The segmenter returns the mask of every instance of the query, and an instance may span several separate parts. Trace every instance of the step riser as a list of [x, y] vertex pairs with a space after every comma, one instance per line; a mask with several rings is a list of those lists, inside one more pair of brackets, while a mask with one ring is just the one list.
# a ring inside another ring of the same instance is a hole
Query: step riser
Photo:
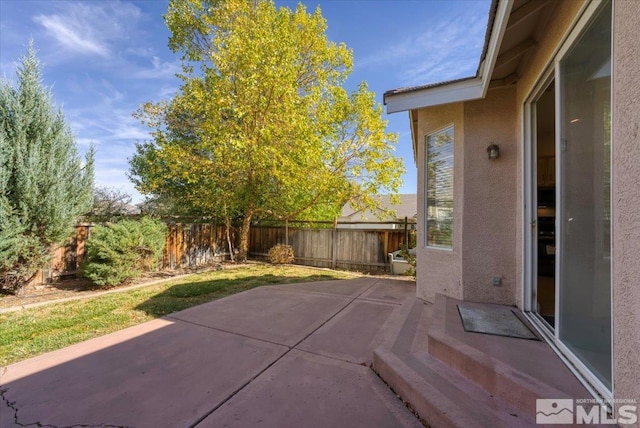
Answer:
[[[396, 338], [388, 341], [374, 352], [373, 366], [383, 380], [432, 427], [462, 427], [477, 426], [514, 428], [536, 426], [536, 399], [578, 398], [584, 392], [576, 391], [571, 398], [565, 390], [573, 391], [571, 384], [558, 384], [561, 390], [543, 381], [551, 377], [542, 372], [542, 378], [534, 377], [529, 373], [539, 373], [542, 366], [536, 366], [534, 370], [518, 370], [518, 364], [539, 364], [531, 358], [539, 355], [543, 358], [555, 357], [543, 344], [535, 345], [527, 344], [517, 352], [511, 354], [510, 346], [521, 346], [518, 342], [492, 341], [484, 346], [482, 337], [474, 336], [473, 340], [460, 330], [460, 321], [454, 303], [439, 294], [433, 307], [422, 308], [418, 301], [403, 311], [404, 320], [396, 319]], [[549, 373], [565, 375], [564, 368], [559, 370], [554, 360], [542, 359], [554, 369]], [[428, 328], [416, 327], [428, 319]], [[509, 365], [509, 361], [515, 362], [515, 366]], [[572, 377], [568, 382], [576, 381]]]
[[453, 411], [446, 411], [449, 406], [446, 399], [434, 387], [405, 367], [404, 363], [389, 351], [379, 349], [374, 352], [373, 361], [373, 368], [386, 383], [407, 403], [411, 406], [418, 415], [428, 423], [429, 427], [436, 428], [461, 428], [475, 425], [473, 420], [469, 420], [463, 415], [457, 414]]
[[[501, 400], [528, 414], [535, 414], [535, 407], [536, 399], [541, 398], [542, 391], [531, 390], [526, 382], [531, 379], [523, 379], [523, 383], [514, 379], [508, 374], [500, 372], [493, 361], [482, 361], [483, 356], [472, 355], [473, 350], [462, 351], [450, 345], [447, 340], [443, 340], [435, 335], [429, 334], [429, 353], [447, 365], [455, 369], [463, 376], [481, 387]], [[558, 398], [558, 396], [553, 396], [549, 398]]]

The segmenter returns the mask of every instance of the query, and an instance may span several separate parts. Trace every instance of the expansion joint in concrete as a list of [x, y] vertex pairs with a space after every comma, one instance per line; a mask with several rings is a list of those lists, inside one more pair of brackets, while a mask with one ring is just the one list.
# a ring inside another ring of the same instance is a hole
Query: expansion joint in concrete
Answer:
[[199, 418], [199, 419], [189, 426], [189, 428], [195, 428], [203, 421], [217, 410], [264, 373], [285, 357], [294, 349], [329, 322], [342, 312], [361, 296], [381, 280], [377, 280], [355, 297], [350, 298], [348, 302], [322, 323], [306, 335], [292, 346], [289, 346], [287, 350], [281, 355], [252, 377], [223, 400], [212, 409]]

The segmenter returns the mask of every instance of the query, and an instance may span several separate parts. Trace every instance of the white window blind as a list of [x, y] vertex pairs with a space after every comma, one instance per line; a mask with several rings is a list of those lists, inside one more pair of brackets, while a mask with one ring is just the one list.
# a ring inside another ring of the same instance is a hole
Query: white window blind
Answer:
[[453, 248], [453, 188], [454, 182], [453, 178], [454, 168], [454, 128], [451, 126], [426, 137], [426, 229], [426, 245], [432, 247]]

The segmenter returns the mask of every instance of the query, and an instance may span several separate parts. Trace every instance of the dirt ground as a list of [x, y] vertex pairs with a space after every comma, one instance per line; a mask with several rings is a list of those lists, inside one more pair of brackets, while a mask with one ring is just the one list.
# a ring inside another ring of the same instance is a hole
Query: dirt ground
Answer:
[[[56, 300], [79, 296], [88, 295], [116, 288], [117, 287], [102, 287], [94, 285], [88, 279], [82, 278], [69, 278], [55, 281], [49, 284], [32, 285], [26, 286], [21, 295], [6, 295], [0, 294], [0, 309], [27, 305], [40, 302]], [[180, 269], [146, 273], [139, 277], [118, 286], [117, 288], [142, 284], [148, 282], [165, 279], [187, 274], [198, 273], [219, 269], [221, 267], [227, 269], [242, 266], [237, 264], [222, 264], [217, 268], [214, 266], [206, 266], [196, 269]]]

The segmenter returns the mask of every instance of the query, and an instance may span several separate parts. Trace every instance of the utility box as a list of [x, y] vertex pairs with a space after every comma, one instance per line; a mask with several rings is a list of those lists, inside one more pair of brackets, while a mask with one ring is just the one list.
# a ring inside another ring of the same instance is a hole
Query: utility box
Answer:
[[[388, 261], [390, 265], [391, 269], [391, 274], [396, 275], [403, 275], [411, 267], [409, 263], [400, 255], [400, 250], [398, 250], [388, 254]], [[411, 249], [409, 254], [415, 254], [415, 249]]]

